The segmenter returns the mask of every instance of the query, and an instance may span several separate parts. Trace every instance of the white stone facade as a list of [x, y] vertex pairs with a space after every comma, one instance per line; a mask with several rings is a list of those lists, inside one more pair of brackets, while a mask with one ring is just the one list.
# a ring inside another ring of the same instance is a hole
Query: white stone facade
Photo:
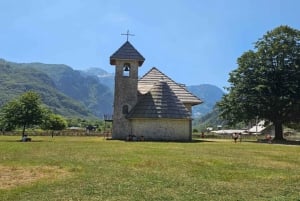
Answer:
[[191, 139], [191, 131], [190, 133], [191, 127], [191, 120], [189, 119], [134, 119], [131, 121], [132, 125], [132, 134], [138, 137], [139, 138], [143, 136], [144, 140], [157, 141], [190, 141]]

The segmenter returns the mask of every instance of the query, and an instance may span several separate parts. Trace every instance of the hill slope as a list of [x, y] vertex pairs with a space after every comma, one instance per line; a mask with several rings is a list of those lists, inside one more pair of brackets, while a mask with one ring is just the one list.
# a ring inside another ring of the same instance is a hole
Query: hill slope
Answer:
[[4, 60], [0, 60], [0, 107], [8, 101], [16, 97], [29, 90], [35, 91], [39, 93], [44, 104], [45, 104], [56, 113], [66, 116], [75, 116], [82, 117], [93, 116], [85, 107], [85, 106], [73, 100], [57, 90], [55, 84], [51, 78], [46, 74], [34, 68], [25, 65], [8, 62]]
[[92, 67], [94, 68], [90, 68], [82, 72], [84, 73], [84, 74], [92, 76], [96, 76], [101, 84], [102, 84], [108, 87], [113, 91], [114, 89], [114, 77], [115, 77], [113, 73], [109, 73], [104, 70], [100, 68]]
[[100, 83], [97, 76], [91, 75], [86, 74], [81, 71], [74, 70], [70, 67], [65, 65], [34, 64], [33, 67], [42, 71], [46, 73], [54, 82], [58, 90], [70, 97], [82, 103], [95, 115], [102, 118], [104, 114], [112, 114], [113, 93], [110, 88]]
[[205, 102], [201, 104], [193, 107], [193, 116], [196, 117], [201, 117], [213, 111], [214, 105], [215, 107], [216, 102], [220, 101], [224, 93], [221, 89], [216, 86], [208, 84], [200, 84], [202, 85], [197, 85], [189, 86], [187, 87], [190, 92], [191, 92]]
[[70, 67], [65, 65], [57, 64], [29, 63], [20, 63], [8, 62], [2, 59], [0, 60], [1, 68], [1, 85], [2, 85], [0, 97], [3, 103], [18, 95], [30, 89], [37, 91], [42, 94], [43, 101], [52, 109], [65, 116], [87, 116], [92, 114], [101, 118], [102, 118], [104, 114], [112, 114], [112, 110], [113, 94], [110, 88], [100, 83], [97, 76], [88, 75], [80, 71], [74, 70]]

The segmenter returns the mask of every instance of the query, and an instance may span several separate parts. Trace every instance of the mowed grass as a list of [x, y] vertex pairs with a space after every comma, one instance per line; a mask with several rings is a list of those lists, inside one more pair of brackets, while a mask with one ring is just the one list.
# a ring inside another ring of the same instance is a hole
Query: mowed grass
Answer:
[[33, 137], [33, 142], [23, 143], [17, 141], [20, 137], [0, 136], [0, 200], [6, 201], [15, 200], [52, 200], [118, 200], [122, 201], [161, 200], [180, 200], [184, 201], [191, 200], [266, 200], [283, 201], [300, 200], [300, 146], [279, 145], [250, 142], [234, 143], [230, 140], [213, 140], [197, 141], [189, 143], [163, 142], [130, 142], [106, 140], [100, 137], [43, 137]]

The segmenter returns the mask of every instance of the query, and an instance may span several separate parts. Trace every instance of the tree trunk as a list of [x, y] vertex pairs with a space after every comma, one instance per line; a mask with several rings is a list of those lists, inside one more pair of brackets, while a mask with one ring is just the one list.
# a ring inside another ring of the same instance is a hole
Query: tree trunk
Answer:
[[275, 130], [275, 136], [274, 140], [276, 140], [280, 141], [284, 140], [283, 135], [283, 127], [281, 122], [274, 122]]
[[26, 124], [23, 125], [22, 137], [26, 136], [25, 135]]

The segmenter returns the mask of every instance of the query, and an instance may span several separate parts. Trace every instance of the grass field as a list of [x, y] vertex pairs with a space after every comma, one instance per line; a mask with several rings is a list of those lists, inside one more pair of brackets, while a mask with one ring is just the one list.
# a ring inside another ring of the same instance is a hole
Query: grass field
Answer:
[[160, 142], [129, 142], [106, 140], [100, 137], [38, 137], [33, 137], [33, 142], [22, 143], [17, 141], [21, 137], [11, 136], [0, 136], [0, 200], [6, 201], [37, 200], [41, 201], [54, 200], [118, 200], [123, 201], [160, 200], [164, 201], [171, 200], [217, 200], [224, 201], [228, 200], [253, 201], [257, 200], [276, 201], [290, 201], [295, 200], [300, 201], [300, 146], [280, 145], [250, 142], [234, 143], [230, 140], [215, 140], [195, 141], [190, 143]]

